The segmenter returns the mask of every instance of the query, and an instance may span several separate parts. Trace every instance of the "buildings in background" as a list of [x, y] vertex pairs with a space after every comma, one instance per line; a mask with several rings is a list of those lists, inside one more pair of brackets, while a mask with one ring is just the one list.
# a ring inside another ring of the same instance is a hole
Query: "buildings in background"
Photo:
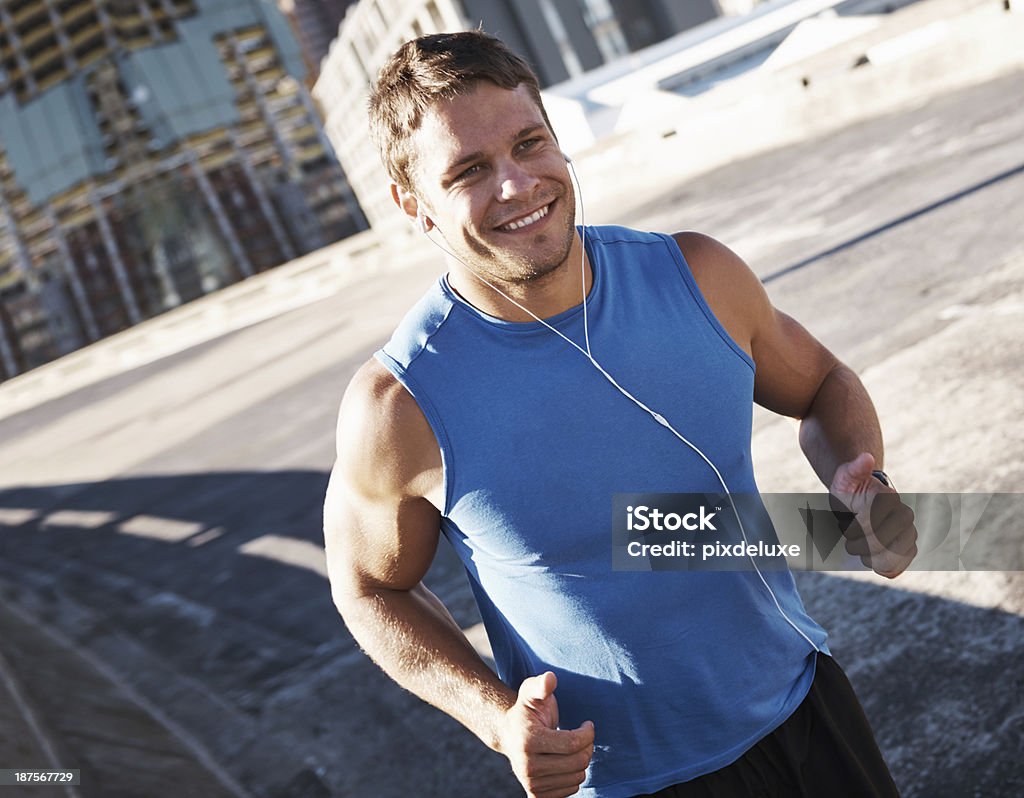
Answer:
[[485, 30], [501, 38], [531, 63], [544, 87], [567, 80], [721, 15], [718, 0], [694, 0], [684, 3], [673, 0], [361, 0], [348, 10], [312, 92], [323, 112], [325, 128], [371, 226], [375, 228], [393, 228], [402, 221], [387, 192], [387, 179], [368, 134], [365, 110], [369, 87], [386, 58], [404, 41], [428, 33], [469, 29], [482, 25]]
[[0, 378], [7, 378], [192, 299], [360, 230], [367, 225], [327, 140], [305, 86], [306, 70], [288, 23], [270, 0], [0, 0]]
[[278, 7], [285, 13], [295, 32], [308, 71], [310, 84], [319, 76], [321, 60], [327, 55], [331, 41], [336, 37], [342, 20], [348, 7], [357, 0], [278, 0]]

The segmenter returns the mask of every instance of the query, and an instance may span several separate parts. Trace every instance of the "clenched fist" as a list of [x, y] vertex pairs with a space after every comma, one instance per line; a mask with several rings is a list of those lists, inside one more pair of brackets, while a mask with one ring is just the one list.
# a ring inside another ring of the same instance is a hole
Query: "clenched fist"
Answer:
[[914, 512], [901, 502], [899, 494], [892, 488], [885, 485], [872, 475], [875, 462], [871, 453], [862, 453], [852, 461], [842, 465], [837, 469], [830, 488], [830, 495], [841, 503], [841, 509], [854, 515], [852, 521], [844, 531], [846, 552], [860, 557], [862, 562], [880, 575], [893, 579], [905, 570], [917, 554], [917, 531], [914, 525]]
[[566, 798], [575, 794], [584, 780], [594, 747], [594, 725], [588, 720], [575, 730], [558, 729], [558, 707], [554, 694], [557, 684], [555, 673], [547, 672], [524, 680], [519, 688], [517, 701], [506, 713], [500, 739], [500, 750], [509, 759], [514, 772], [530, 798]]

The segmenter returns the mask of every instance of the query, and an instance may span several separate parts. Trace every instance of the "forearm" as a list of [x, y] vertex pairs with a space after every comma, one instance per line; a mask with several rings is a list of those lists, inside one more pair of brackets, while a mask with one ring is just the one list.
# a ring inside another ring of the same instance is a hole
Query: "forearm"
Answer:
[[338, 603], [346, 624], [361, 647], [392, 679], [424, 700], [455, 718], [494, 750], [500, 750], [499, 727], [506, 711], [515, 703], [516, 693], [504, 685], [480, 657], [442, 603], [421, 584], [409, 591], [380, 589], [342, 597]]
[[869, 452], [875, 457], [876, 468], [882, 468], [884, 455], [882, 436], [876, 411], [866, 390], [857, 375], [846, 366], [840, 364], [831, 370], [821, 385], [806, 416], [801, 420], [799, 438], [802, 450], [821, 481], [827, 486], [831, 485], [838, 466], [854, 459], [863, 452]]

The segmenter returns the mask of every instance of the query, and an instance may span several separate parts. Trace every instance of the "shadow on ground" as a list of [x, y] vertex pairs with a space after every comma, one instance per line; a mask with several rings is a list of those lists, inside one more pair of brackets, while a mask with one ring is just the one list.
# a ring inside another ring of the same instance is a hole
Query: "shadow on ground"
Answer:
[[[320, 512], [328, 474], [316, 471], [214, 473], [126, 478], [98, 483], [15, 488], [0, 492], [0, 587], [3, 599], [49, 626], [80, 649], [107, 662], [127, 683], [193, 735], [231, 774], [256, 796], [520, 796], [504, 762], [453, 722], [392, 684], [355, 646], [333, 608], [323, 568]], [[908, 591], [819, 574], [797, 575], [809, 609], [831, 632], [833, 650], [856, 686], [905, 796], [1012, 796], [1024, 794], [1024, 673], [1024, 618]], [[465, 628], [478, 620], [460, 564], [444, 545], [427, 580]]]

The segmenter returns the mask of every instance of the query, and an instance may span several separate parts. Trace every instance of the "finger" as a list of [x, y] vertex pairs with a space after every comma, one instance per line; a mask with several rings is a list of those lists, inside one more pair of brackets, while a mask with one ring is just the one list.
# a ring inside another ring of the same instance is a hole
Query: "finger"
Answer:
[[877, 551], [870, 555], [861, 558], [863, 563], [882, 576], [893, 578], [906, 570], [918, 553], [916, 529], [912, 527], [903, 535], [891, 544], [889, 548]]
[[539, 793], [535, 793], [535, 798], [569, 798], [578, 793], [578, 789], [574, 786], [569, 788], [561, 789]]
[[560, 769], [555, 772], [542, 772], [541, 767], [528, 768], [525, 774], [526, 780], [531, 787], [547, 789], [553, 789], [574, 784], [579, 784], [585, 775], [586, 769], [589, 764], [589, 756], [584, 760], [576, 760], [571, 769]]
[[860, 557], [865, 565], [877, 564], [887, 557], [898, 559], [906, 555], [912, 546], [916, 545], [918, 535], [915, 527], [911, 525], [894, 532], [891, 528], [884, 533], [891, 539], [886, 541], [881, 539], [880, 535], [873, 532], [861, 538], [846, 541], [845, 548], [849, 554]]
[[585, 779], [581, 779], [577, 782], [568, 784], [563, 786], [547, 788], [547, 789], [530, 790], [528, 794], [536, 796], [536, 798], [567, 798], [571, 796], [577, 795], [579, 786]]
[[863, 557], [870, 556], [873, 552], [871, 540], [857, 524], [851, 525], [851, 530], [856, 526], [856, 534], [847, 533], [844, 546], [848, 554]]
[[891, 556], [882, 564], [875, 567], [874, 570], [880, 575], [886, 578], [892, 579], [903, 573], [909, 566], [919, 551], [915, 543], [912, 548], [906, 554], [899, 557]]
[[586, 721], [576, 730], [556, 730], [538, 729], [527, 742], [526, 752], [536, 754], [570, 755], [583, 751], [592, 751], [594, 739], [594, 727], [592, 721]]
[[891, 544], [885, 555], [879, 558], [880, 563], [884, 565], [884, 570], [901, 572], [907, 568], [918, 552], [916, 529], [911, 528]]
[[916, 537], [914, 526], [915, 516], [913, 510], [904, 504], [898, 503], [887, 511], [885, 515], [881, 517], [876, 521], [872, 513], [872, 529], [881, 546], [891, 548], [891, 543], [904, 536], [912, 529]]
[[915, 526], [911, 525], [908, 527], [904, 527], [894, 534], [890, 532], [891, 538], [888, 542], [882, 543], [880, 551], [889, 553], [899, 556], [906, 554], [912, 546], [916, 544], [918, 538], [918, 534]]
[[856, 519], [843, 533], [847, 540], [845, 546], [849, 554], [862, 557], [875, 554], [891, 548], [891, 543], [904, 533], [907, 527], [913, 527], [914, 515], [913, 510], [901, 501], [898, 493], [880, 485], [881, 491], [870, 498], [870, 504], [866, 509], [857, 514]]
[[525, 769], [526, 775], [531, 778], [550, 777], [560, 777], [585, 771], [589, 765], [592, 755], [592, 747], [570, 754], [534, 754], [529, 760]]
[[526, 786], [529, 791], [537, 796], [555, 793], [566, 795], [573, 795], [586, 778], [586, 771], [579, 771], [572, 774], [565, 774], [557, 776], [547, 776], [531, 780]]
[[882, 562], [887, 555], [897, 558], [904, 556], [917, 541], [918, 535], [916, 528], [912, 523], [906, 524], [908, 517], [912, 522], [912, 513], [909, 517], [901, 513], [879, 530], [870, 532], [865, 538], [854, 541], [848, 541], [846, 547], [848, 552], [861, 557], [874, 558], [875, 563]]
[[848, 538], [844, 545], [848, 553], [854, 556], [859, 556], [867, 564], [871, 558], [882, 556], [890, 550], [880, 542], [877, 536], [872, 530], [868, 529], [866, 532], [862, 530], [862, 534], [856, 537]]
[[845, 544], [848, 552], [852, 554], [866, 553], [867, 549], [867, 535], [864, 528], [854, 520], [850, 525], [843, 533], [846, 540]]
[[903, 532], [894, 544], [894, 548], [897, 552], [907, 554], [912, 548], [916, 548], [919, 536], [916, 526], [911, 526]]

